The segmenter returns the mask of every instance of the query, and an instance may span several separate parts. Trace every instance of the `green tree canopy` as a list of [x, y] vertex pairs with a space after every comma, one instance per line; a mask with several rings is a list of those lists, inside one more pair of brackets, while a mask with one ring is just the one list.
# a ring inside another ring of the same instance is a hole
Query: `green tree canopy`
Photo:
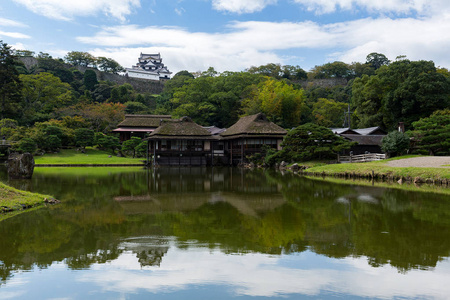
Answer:
[[86, 70], [84, 74], [84, 84], [87, 90], [92, 91], [93, 91], [96, 85], [98, 84], [97, 75], [94, 70]]
[[132, 152], [133, 159], [136, 155], [136, 149], [140, 143], [141, 143], [142, 139], [138, 137], [131, 137], [131, 139], [127, 140], [122, 143], [122, 151], [125, 152]]
[[36, 75], [20, 75], [20, 79], [23, 83], [21, 107], [22, 116], [21, 121], [24, 124], [31, 124], [37, 121], [42, 121], [39, 117], [40, 115], [44, 115], [45, 119], [49, 120], [49, 114], [62, 107], [65, 107], [74, 101], [71, 86], [68, 84], [63, 82], [57, 77], [49, 73], [43, 72]]
[[19, 74], [15, 67], [16, 63], [16, 57], [10, 47], [0, 39], [0, 118], [14, 117], [17, 116], [18, 108], [17, 104], [20, 99], [20, 94], [22, 86]]
[[450, 108], [437, 111], [430, 116], [419, 120], [413, 123], [414, 130], [411, 132], [415, 140], [417, 148], [427, 152], [433, 155], [450, 155]]
[[397, 131], [392, 131], [387, 134], [382, 140], [382, 145], [381, 147], [383, 152], [387, 153], [391, 156], [393, 157], [398, 155], [402, 155], [409, 147], [410, 143], [410, 139], [408, 135], [404, 133]]
[[75, 142], [77, 146], [81, 146], [84, 150], [87, 146], [93, 146], [94, 144], [95, 139], [94, 132], [92, 129], [84, 128], [80, 128], [75, 130]]
[[243, 109], [245, 113], [249, 115], [254, 113], [263, 112], [269, 120], [283, 127], [287, 128], [297, 126], [300, 122], [301, 112], [304, 101], [304, 95], [303, 90], [298, 90], [283, 81], [278, 81], [274, 79], [268, 79], [258, 85], [257, 89], [249, 95], [249, 97], [243, 101]]
[[314, 159], [318, 159], [335, 158], [336, 156], [341, 150], [350, 148], [354, 143], [350, 142], [335, 134], [329, 129], [325, 127], [310, 123], [308, 123], [297, 127], [289, 131], [281, 144], [282, 150], [273, 155], [269, 160], [270, 164], [281, 161], [294, 162], [306, 161]]
[[87, 52], [76, 51], [72, 51], [68, 53], [67, 54], [64, 58], [66, 62], [75, 66], [85, 66], [83, 67], [94, 66], [96, 63], [96, 59], [94, 56]]
[[113, 59], [104, 57], [98, 57], [97, 60], [98, 69], [104, 72], [106, 72], [116, 74], [125, 70], [118, 62]]

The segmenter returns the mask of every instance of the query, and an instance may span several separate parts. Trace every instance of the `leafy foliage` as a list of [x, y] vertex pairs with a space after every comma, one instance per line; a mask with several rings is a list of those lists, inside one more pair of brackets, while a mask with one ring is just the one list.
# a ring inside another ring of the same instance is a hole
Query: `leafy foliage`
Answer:
[[417, 148], [428, 151], [430, 154], [439, 155], [450, 155], [450, 110], [448, 107], [447, 109], [434, 112], [431, 116], [419, 120], [413, 123], [414, 131], [411, 133], [416, 141]]
[[141, 144], [142, 140], [141, 138], [137, 137], [131, 137], [131, 139], [127, 140], [122, 143], [122, 151], [125, 152], [132, 152], [133, 159], [136, 155], [136, 148]]
[[273, 79], [268, 79], [260, 84], [243, 102], [243, 109], [245, 113], [249, 115], [259, 112], [263, 112], [269, 120], [283, 127], [289, 128], [300, 124], [301, 111], [304, 101], [304, 95], [302, 90], [298, 90], [282, 81], [277, 81]]
[[16, 65], [16, 57], [10, 47], [0, 39], [0, 118], [13, 117], [18, 116], [16, 115], [17, 109], [17, 104], [20, 99], [21, 83], [18, 72], [15, 67]]
[[269, 164], [273, 164], [280, 161], [295, 162], [305, 161], [315, 159], [319, 159], [334, 158], [341, 150], [350, 148], [354, 143], [350, 142], [335, 134], [329, 129], [325, 127], [310, 123], [308, 123], [297, 127], [289, 131], [281, 144], [282, 150], [273, 155], [269, 160]]
[[37, 147], [36, 143], [33, 139], [29, 138], [23, 138], [18, 144], [17, 149], [15, 149], [22, 153], [29, 153], [33, 154], [36, 151]]
[[404, 133], [397, 131], [392, 131], [387, 134], [382, 140], [382, 145], [381, 147], [383, 152], [391, 154], [390, 155], [390, 156], [394, 157], [398, 155], [402, 155], [409, 147], [410, 143], [410, 139], [408, 135]]
[[77, 146], [81, 146], [83, 148], [94, 145], [94, 132], [92, 129], [84, 128], [80, 128], [75, 130], [75, 141]]

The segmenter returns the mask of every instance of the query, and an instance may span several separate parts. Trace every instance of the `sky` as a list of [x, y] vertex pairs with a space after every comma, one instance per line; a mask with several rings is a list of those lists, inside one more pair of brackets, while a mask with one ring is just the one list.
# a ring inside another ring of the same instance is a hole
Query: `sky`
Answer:
[[193, 72], [204, 71], [211, 67], [218, 71], [243, 71], [251, 67], [271, 63], [298, 66], [308, 71], [315, 66], [335, 61], [351, 62], [365, 62], [368, 54], [373, 52], [382, 53], [392, 61], [404, 54], [409, 60], [433, 60], [437, 66], [450, 68], [450, 0], [75, 0], [0, 0], [0, 39], [15, 48], [48, 53], [55, 58], [63, 58], [69, 51], [86, 51], [97, 57], [102, 56], [114, 59], [126, 68], [136, 64], [140, 53], [160, 53], [166, 66], [174, 73], [183, 70]]

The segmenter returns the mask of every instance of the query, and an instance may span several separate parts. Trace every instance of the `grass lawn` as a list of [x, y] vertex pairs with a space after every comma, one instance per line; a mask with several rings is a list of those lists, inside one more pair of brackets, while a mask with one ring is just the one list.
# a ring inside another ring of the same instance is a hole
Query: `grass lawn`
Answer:
[[342, 173], [354, 173], [357, 175], [369, 176], [373, 172], [376, 174], [387, 174], [396, 177], [419, 177], [424, 179], [428, 178], [435, 179], [450, 179], [450, 169], [442, 168], [431, 168], [409, 167], [393, 167], [385, 165], [388, 161], [414, 157], [419, 157], [410, 155], [406, 156], [398, 157], [385, 160], [363, 163], [356, 163], [334, 164], [321, 166], [317, 166], [307, 169], [307, 172], [318, 173], [325, 173], [326, 175], [330, 175]]
[[34, 159], [36, 164], [46, 164], [50, 165], [57, 164], [65, 164], [69, 165], [78, 164], [86, 165], [129, 164], [142, 164], [143, 158], [138, 158], [118, 157], [109, 152], [87, 147], [86, 153], [82, 153], [73, 149], [63, 149], [58, 153], [47, 153], [42, 156], [35, 156]]
[[[23, 212], [32, 210], [35, 207], [42, 205], [46, 197], [48, 199], [52, 198], [51, 196], [38, 194], [19, 190], [8, 186], [0, 182], [0, 221], [18, 214]], [[23, 210], [25, 206], [27, 209]]]

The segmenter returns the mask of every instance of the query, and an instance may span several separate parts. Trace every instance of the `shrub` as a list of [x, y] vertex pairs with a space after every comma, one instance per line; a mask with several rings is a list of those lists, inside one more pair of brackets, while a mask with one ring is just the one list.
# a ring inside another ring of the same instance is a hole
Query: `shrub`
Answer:
[[410, 143], [410, 139], [408, 135], [404, 133], [397, 131], [392, 131], [387, 134], [382, 140], [382, 145], [381, 147], [383, 152], [387, 153], [391, 156], [394, 157], [400, 155], [401, 155], [406, 152], [406, 151], [409, 147]]

